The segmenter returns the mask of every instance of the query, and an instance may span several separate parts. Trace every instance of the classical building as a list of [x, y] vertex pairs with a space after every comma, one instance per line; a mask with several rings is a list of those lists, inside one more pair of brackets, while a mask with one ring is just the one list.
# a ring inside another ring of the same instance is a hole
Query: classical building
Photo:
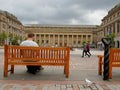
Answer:
[[100, 43], [102, 38], [108, 35], [109, 34], [114, 34], [115, 36], [115, 45], [116, 47], [120, 47], [120, 3], [117, 5], [109, 11], [108, 10], [108, 14], [102, 19], [102, 22], [98, 30], [97, 35], [98, 37], [97, 42]]
[[10, 42], [10, 38], [14, 38], [13, 39], [17, 37], [19, 37], [20, 40], [24, 38], [25, 36], [24, 26], [22, 24], [17, 18], [18, 17], [16, 17], [12, 14], [6, 11], [4, 11], [0, 10], [0, 34], [4, 33], [4, 36], [7, 36], [3, 38], [5, 38], [5, 42], [3, 43], [9, 43]]
[[92, 25], [44, 25], [34, 24], [30, 24], [32, 25], [27, 25], [25, 26], [25, 30], [26, 32], [30, 32], [35, 34], [35, 41], [41, 46], [56, 46], [54, 45], [60, 46], [64, 46], [79, 47], [84, 43], [82, 42], [90, 42], [92, 45], [92, 43], [96, 43], [96, 40], [93, 39], [96, 39], [96, 35], [97, 37], [96, 33], [98, 26]]

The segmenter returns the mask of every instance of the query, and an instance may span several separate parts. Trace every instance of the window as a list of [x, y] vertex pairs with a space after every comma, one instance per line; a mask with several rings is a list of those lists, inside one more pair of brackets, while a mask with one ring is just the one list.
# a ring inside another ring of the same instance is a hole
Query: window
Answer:
[[117, 24], [117, 32], [120, 32], [120, 21], [118, 21]]
[[78, 41], [78, 44], [80, 44], [80, 41]]
[[75, 44], [76, 44], [76, 41], [72, 42]]
[[4, 24], [3, 23], [3, 28], [6, 29], [6, 25]]
[[120, 12], [119, 13], [118, 11], [117, 16], [120, 16]]
[[4, 22], [5, 21], [5, 17], [3, 17]]

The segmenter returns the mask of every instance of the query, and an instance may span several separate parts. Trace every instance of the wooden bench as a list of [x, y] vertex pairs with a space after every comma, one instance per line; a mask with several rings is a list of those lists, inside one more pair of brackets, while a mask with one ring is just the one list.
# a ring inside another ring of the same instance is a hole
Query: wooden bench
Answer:
[[[4, 48], [4, 77], [7, 77], [8, 73], [9, 70], [12, 73], [14, 73], [14, 66], [17, 65], [25, 65], [38, 66], [42, 65], [41, 66], [47, 65], [48, 66], [52, 65], [50, 66], [64, 66], [64, 75], [65, 73], [66, 77], [69, 77], [69, 62], [70, 52], [70, 48], [68, 47], [39, 47], [23, 46], [15, 46], [5, 45]], [[7, 69], [9, 69], [8, 67], [10, 64], [10, 70]]]
[[[112, 67], [120, 67], [120, 49], [116, 48], [110, 48], [109, 59], [109, 77], [111, 80], [112, 76]], [[98, 55], [98, 74], [101, 75], [102, 73], [103, 57], [105, 56], [101, 55]]]

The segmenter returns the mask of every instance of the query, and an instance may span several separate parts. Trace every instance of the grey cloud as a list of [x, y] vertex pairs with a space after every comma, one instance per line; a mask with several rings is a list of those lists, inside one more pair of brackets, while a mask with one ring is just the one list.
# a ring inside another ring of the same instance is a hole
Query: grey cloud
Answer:
[[[0, 0], [0, 9], [5, 10], [6, 10], [11, 13], [15, 15], [23, 24], [29, 24], [29, 22], [37, 22], [41, 24], [72, 24], [72, 20], [74, 21], [75, 19], [77, 25], [78, 24], [93, 24], [93, 21], [89, 18], [91, 18], [90, 16], [92, 13], [92, 12], [96, 12], [96, 14], [98, 10], [105, 11], [107, 13], [109, 9], [113, 8], [116, 4], [120, 3], [119, 0], [18, 0]], [[96, 17], [96, 21], [94, 21], [94, 23], [99, 24], [101, 24], [97, 22], [101, 20]], [[91, 11], [91, 14], [90, 13]]]

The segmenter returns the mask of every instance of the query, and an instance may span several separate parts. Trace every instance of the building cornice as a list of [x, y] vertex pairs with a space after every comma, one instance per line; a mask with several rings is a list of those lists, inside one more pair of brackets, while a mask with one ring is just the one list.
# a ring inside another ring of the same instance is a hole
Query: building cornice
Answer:
[[53, 27], [54, 28], [60, 27], [59, 28], [61, 27], [62, 29], [62, 27], [65, 28], [69, 27], [72, 28], [95, 28], [99, 26], [100, 25], [57, 25], [43, 24], [25, 24], [27, 25], [23, 25], [28, 28], [30, 27], [35, 28], [39, 28], [40, 26], [40, 28], [44, 27], [48, 28], [46, 27], [51, 28]]
[[101, 20], [103, 21], [111, 16], [115, 13], [120, 10], [120, 3], [118, 4], [110, 10], [109, 9], [108, 14]]
[[6, 11], [0, 10], [0, 14], [1, 14], [7, 17], [8, 18], [12, 19], [13, 21], [17, 22], [22, 25], [22, 24], [18, 19], [17, 17], [10, 13]]

